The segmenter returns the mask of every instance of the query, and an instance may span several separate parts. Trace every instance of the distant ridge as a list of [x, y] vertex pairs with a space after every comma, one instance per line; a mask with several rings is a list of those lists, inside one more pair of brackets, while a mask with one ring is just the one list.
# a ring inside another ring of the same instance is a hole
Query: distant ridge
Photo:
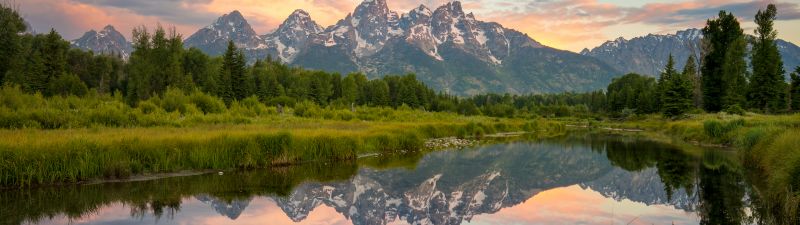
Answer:
[[[580, 54], [594, 57], [609, 64], [617, 70], [627, 73], [631, 72], [653, 76], [658, 76], [662, 71], [666, 64], [667, 59], [670, 53], [675, 57], [677, 67], [682, 68], [689, 56], [693, 54], [699, 57], [700, 51], [700, 44], [703, 36], [701, 29], [688, 29], [686, 30], [678, 31], [674, 34], [660, 35], [651, 34], [646, 36], [636, 37], [629, 40], [622, 38], [618, 38], [612, 41], [608, 41], [601, 45], [590, 50], [585, 48]], [[776, 41], [783, 59], [786, 75], [796, 67], [800, 65], [800, 47], [792, 43], [780, 39]]]

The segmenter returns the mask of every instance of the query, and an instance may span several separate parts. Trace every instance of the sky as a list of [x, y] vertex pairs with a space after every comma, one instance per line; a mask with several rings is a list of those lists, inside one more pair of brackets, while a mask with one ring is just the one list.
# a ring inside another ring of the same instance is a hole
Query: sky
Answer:
[[[777, 4], [778, 16], [775, 25], [780, 38], [800, 45], [800, 0], [461, 0], [465, 11], [474, 13], [479, 20], [497, 22], [508, 28], [519, 30], [547, 46], [578, 52], [584, 48], [592, 48], [619, 37], [630, 38], [651, 34], [666, 34], [689, 28], [702, 28], [708, 18], [715, 17], [720, 10], [730, 11], [739, 18], [746, 33], [753, 33], [755, 25], [752, 21], [756, 12], [770, 3]], [[52, 27], [68, 39], [77, 39], [85, 32], [91, 29], [99, 30], [109, 24], [114, 26], [127, 37], [135, 26], [154, 27], [159, 24], [168, 27], [173, 27], [186, 38], [199, 29], [212, 23], [217, 17], [239, 9], [258, 34], [265, 34], [275, 29], [294, 9], [303, 9], [311, 14], [312, 19], [324, 27], [332, 25], [353, 11], [362, 0], [0, 0], [5, 3], [15, 5], [37, 32], [48, 32]], [[423, 4], [433, 9], [444, 4], [449, 0], [387, 0], [390, 9], [402, 13]]]

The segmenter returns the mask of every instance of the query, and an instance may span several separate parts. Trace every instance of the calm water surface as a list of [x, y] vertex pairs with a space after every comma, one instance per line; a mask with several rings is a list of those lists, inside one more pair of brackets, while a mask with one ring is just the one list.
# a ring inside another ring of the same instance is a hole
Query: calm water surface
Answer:
[[0, 191], [0, 221], [4, 224], [748, 224], [753, 223], [751, 209], [751, 189], [732, 155], [717, 150], [691, 154], [657, 143], [622, 137], [587, 135], [570, 135], [565, 137], [491, 145], [468, 149], [399, 156], [364, 158], [352, 164], [315, 164], [258, 171], [235, 172], [137, 182], [87, 185], [83, 186]]

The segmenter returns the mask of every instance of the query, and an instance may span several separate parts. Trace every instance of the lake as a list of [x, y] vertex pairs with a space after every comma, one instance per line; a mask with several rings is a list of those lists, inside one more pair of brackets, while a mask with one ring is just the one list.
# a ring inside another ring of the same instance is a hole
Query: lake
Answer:
[[723, 150], [702, 150], [684, 151], [672, 146], [630, 137], [576, 133], [561, 137], [507, 142], [463, 149], [401, 155], [365, 157], [351, 163], [315, 163], [262, 170], [230, 172], [142, 181], [0, 191], [0, 221], [4, 224], [384, 224], [752, 224], [758, 221], [757, 198], [734, 153]]

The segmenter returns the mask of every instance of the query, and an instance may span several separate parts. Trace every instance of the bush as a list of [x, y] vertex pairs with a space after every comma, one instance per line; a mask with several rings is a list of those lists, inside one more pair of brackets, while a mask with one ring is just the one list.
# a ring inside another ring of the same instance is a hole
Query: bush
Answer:
[[178, 111], [184, 114], [187, 110], [186, 105], [190, 103], [189, 98], [184, 94], [182, 90], [175, 88], [169, 88], [164, 94], [160, 101], [160, 105], [165, 111], [170, 112]]
[[98, 124], [106, 126], [115, 126], [113, 127], [127, 126], [131, 122], [130, 118], [128, 114], [128, 107], [120, 102], [107, 102], [109, 103], [102, 104], [95, 110], [93, 110], [89, 117], [90, 117], [89, 121], [93, 124]]
[[314, 102], [308, 101], [304, 101], [295, 105], [294, 110], [294, 114], [295, 116], [311, 118], [315, 118], [320, 116], [321, 112], [320, 113], [321, 110], [318, 105], [317, 106]]
[[88, 89], [86, 85], [76, 75], [65, 74], [51, 80], [48, 85], [48, 90], [50, 95], [57, 95], [66, 96], [71, 95], [80, 96], [84, 96], [88, 93]]
[[216, 97], [211, 96], [199, 91], [194, 91], [190, 97], [190, 102], [196, 106], [200, 110], [205, 114], [214, 113], [222, 113], [226, 109], [225, 104], [222, 100]]
[[739, 115], [743, 115], [746, 113], [744, 109], [740, 106], [737, 103], [736, 105], [732, 105], [727, 107], [724, 111], [725, 112], [730, 114]]
[[271, 99], [266, 103], [271, 106], [276, 106], [280, 105], [286, 107], [294, 107], [296, 103], [296, 100], [293, 98], [285, 96], [279, 96], [281, 97], [276, 97]]
[[149, 114], [159, 112], [163, 111], [162, 110], [159, 106], [148, 100], [149, 101], [144, 101], [139, 103], [137, 108], [144, 114]]

